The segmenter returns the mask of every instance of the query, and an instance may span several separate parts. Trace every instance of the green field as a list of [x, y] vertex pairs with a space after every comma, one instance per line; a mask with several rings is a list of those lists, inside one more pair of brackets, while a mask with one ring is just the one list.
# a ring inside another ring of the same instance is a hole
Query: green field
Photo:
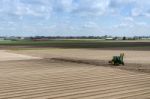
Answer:
[[84, 39], [78, 39], [74, 40], [68, 39], [70, 40], [61, 39], [63, 40], [57, 40], [41, 41], [35, 41], [27, 40], [11, 41], [0, 41], [0, 46], [24, 46], [41, 47], [52, 47], [69, 48], [96, 48], [113, 49], [127, 49], [144, 50], [150, 50], [150, 42], [148, 41], [111, 41], [92, 39], [94, 40]]

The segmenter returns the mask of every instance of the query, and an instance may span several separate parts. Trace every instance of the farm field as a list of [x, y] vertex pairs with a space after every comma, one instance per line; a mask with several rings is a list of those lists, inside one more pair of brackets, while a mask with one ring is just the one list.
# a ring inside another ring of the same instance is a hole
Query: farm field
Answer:
[[[61, 48], [55, 47], [57, 48], [51, 47], [19, 46], [9, 49], [8, 46], [3, 46], [2, 50], [0, 50], [1, 57], [0, 60], [0, 99], [149, 99], [150, 97], [150, 51], [146, 50], [136, 50], [132, 49], [128, 50], [123, 49], [113, 49], [87, 48], [65, 48], [59, 47]], [[114, 55], [118, 55], [121, 53], [125, 53], [125, 66], [113, 66], [108, 64], [108, 62]]]
[[53, 39], [55, 40], [43, 41], [36, 41], [28, 40], [12, 41], [0, 41], [0, 49], [14, 49], [18, 48], [19, 45], [19, 49], [22, 48], [22, 49], [29, 48], [43, 48], [43, 47], [47, 48], [51, 47], [58, 48], [81, 48], [86, 49], [84, 48], [93, 49], [103, 49], [114, 50], [118, 49], [123, 50], [133, 50], [150, 51], [150, 41], [148, 40], [137, 40], [129, 41], [131, 40], [122, 41], [118, 41], [110, 40], [110, 41], [94, 39], [91, 40], [87, 39], [78, 39], [72, 40], [68, 39], [70, 40], [60, 39], [61, 40]]
[[150, 24], [150, 0], [76, 0], [0, 0], [0, 75], [0, 99], [150, 99]]
[[71, 49], [57, 48], [40, 48], [40, 49], [22, 50], [13, 50], [12, 52], [26, 55], [30, 55], [34, 57], [39, 57], [51, 59], [54, 58], [57, 60], [62, 60], [68, 62], [73, 61], [77, 63], [83, 63], [95, 65], [102, 66], [100, 65], [109, 66], [108, 61], [112, 59], [112, 56], [116, 56], [117, 55], [119, 56], [120, 53], [124, 53], [125, 55], [124, 60], [126, 64], [126, 66], [116, 66], [118, 67], [113, 66], [113, 67], [123, 69], [138, 71], [146, 72], [150, 73], [150, 55], [150, 51], [142, 51], [124, 50], [112, 50], [94, 49], [77, 49], [69, 48]]

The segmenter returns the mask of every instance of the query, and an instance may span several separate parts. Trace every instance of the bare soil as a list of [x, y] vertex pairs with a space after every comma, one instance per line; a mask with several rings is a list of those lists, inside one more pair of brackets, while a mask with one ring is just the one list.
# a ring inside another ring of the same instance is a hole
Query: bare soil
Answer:
[[19, 50], [15, 51], [15, 50], [12, 52], [19, 53], [27, 55], [30, 55], [36, 57], [46, 58], [64, 61], [64, 60], [68, 62], [84, 63], [89, 64], [97, 65], [102, 66], [108, 66], [113, 67], [115, 67], [107, 63], [109, 62], [108, 61], [112, 59], [113, 56], [119, 56], [120, 53], [124, 53], [125, 55], [124, 59], [125, 63], [125, 66], [118, 66], [114, 68], [117, 68], [124, 69], [128, 70], [144, 72], [150, 73], [150, 51], [145, 51], [121, 50], [107, 50], [89, 49], [72, 49], [54, 48], [50, 48], [46, 49], [42, 49], [34, 50], [36, 49], [28, 50]]
[[145, 73], [129, 72], [131, 71], [122, 70], [114, 68], [99, 66], [92, 65], [88, 64], [79, 64], [71, 62], [66, 62], [47, 59], [36, 59], [32, 60], [28, 60], [10, 61], [1, 61], [0, 64], [0, 98], [3, 99], [149, 99], [150, 97], [150, 75]]
[[[43, 48], [41, 49], [15, 50], [1, 50], [0, 52], [1, 56], [0, 60], [0, 99], [150, 99], [150, 65], [150, 51], [143, 51], [109, 50], [87, 49], [75, 49], [53, 48]], [[107, 63], [109, 59], [110, 61], [113, 55], [118, 55], [121, 53], [125, 53], [125, 66], [113, 66]]]
[[26, 60], [37, 59], [41, 59], [39, 57], [35, 57], [27, 55], [24, 55], [13, 53], [8, 52], [4, 50], [0, 50], [0, 54], [1, 58], [0, 56], [0, 61], [4, 61], [15, 60]]

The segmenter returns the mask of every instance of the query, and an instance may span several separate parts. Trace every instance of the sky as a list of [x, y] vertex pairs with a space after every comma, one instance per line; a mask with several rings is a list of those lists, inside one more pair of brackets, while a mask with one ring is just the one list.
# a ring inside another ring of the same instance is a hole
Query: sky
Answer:
[[150, 36], [150, 0], [0, 0], [0, 36], [100, 36], [104, 35], [121, 36]]

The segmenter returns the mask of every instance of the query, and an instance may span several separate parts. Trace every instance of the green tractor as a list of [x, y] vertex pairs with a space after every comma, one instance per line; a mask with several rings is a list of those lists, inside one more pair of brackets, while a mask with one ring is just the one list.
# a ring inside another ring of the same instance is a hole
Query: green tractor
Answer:
[[117, 66], [121, 64], [124, 65], [123, 56], [124, 58], [124, 53], [121, 53], [120, 56], [113, 56], [113, 58], [110, 62], [109, 60], [109, 63], [114, 65]]

